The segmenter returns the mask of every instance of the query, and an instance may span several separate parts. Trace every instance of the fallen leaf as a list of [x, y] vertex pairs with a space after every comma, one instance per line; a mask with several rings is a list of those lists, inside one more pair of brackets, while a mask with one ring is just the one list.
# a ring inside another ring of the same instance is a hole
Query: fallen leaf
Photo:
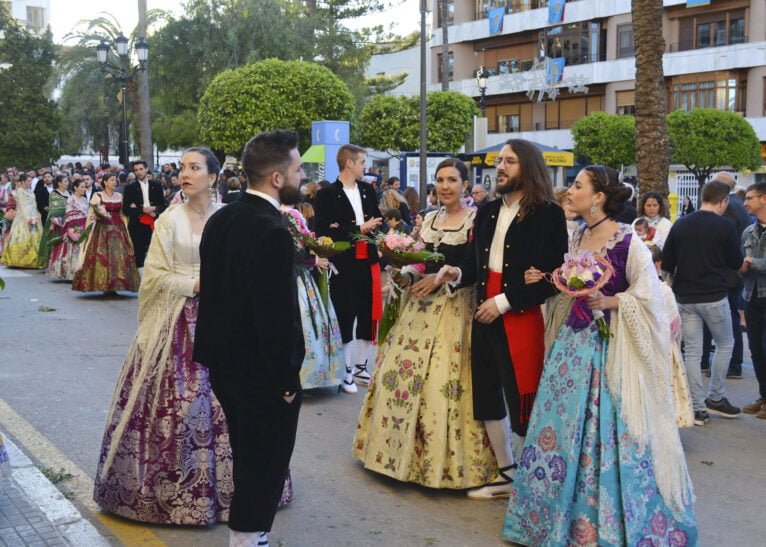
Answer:
[[55, 310], [57, 309], [46, 306], [42, 306], [41, 304], [38, 309], [39, 312], [50, 312], [57, 311]]

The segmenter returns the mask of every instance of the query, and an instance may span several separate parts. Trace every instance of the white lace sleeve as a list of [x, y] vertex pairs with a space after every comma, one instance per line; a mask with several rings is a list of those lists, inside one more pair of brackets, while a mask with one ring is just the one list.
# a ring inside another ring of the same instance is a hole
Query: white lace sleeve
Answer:
[[670, 508], [679, 512], [694, 498], [675, 418], [675, 411], [670, 374], [670, 329], [659, 279], [656, 275], [649, 250], [640, 239], [632, 237], [629, 249], [626, 273], [629, 286], [625, 292], [616, 294], [620, 305], [611, 318], [611, 329], [614, 336], [609, 345], [606, 372], [607, 385], [632, 438], [642, 447], [650, 447], [659, 491]]

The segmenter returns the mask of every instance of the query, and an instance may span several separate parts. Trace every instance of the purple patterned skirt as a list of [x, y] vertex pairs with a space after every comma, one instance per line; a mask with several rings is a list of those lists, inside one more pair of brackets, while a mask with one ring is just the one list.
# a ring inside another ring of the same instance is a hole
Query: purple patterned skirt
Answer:
[[[139, 371], [141, 354], [125, 364], [126, 370], [107, 423], [94, 488], [94, 499], [104, 510], [137, 521], [160, 524], [207, 525], [227, 521], [233, 492], [232, 459], [224, 413], [210, 387], [207, 369], [191, 360], [198, 302], [196, 298], [186, 302], [174, 328], [171, 353], [164, 371], [159, 363], [148, 371], [131, 414], [118, 442], [116, 453], [111, 462], [107, 462], [107, 452]], [[292, 500], [292, 484], [288, 473], [280, 506]]]

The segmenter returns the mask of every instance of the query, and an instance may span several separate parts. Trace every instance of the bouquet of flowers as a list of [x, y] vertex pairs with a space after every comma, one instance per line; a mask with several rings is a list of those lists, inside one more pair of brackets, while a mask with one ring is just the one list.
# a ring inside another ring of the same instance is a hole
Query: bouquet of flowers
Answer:
[[[563, 293], [576, 299], [573, 309], [580, 320], [588, 319], [586, 310], [585, 297], [593, 292], [602, 288], [609, 281], [615, 270], [606, 258], [588, 251], [584, 251], [579, 254], [573, 255], [568, 253], [564, 255], [565, 263], [551, 274], [551, 281], [557, 289]], [[591, 310], [601, 338], [607, 340], [611, 335], [602, 310]]]
[[424, 243], [416, 240], [407, 234], [393, 233], [391, 234], [379, 234], [373, 238], [366, 236], [358, 236], [357, 239], [370, 242], [377, 245], [380, 252], [392, 265], [385, 267], [389, 275], [385, 288], [386, 296], [386, 301], [378, 332], [378, 340], [384, 340], [399, 316], [401, 305], [402, 289], [393, 281], [400, 273], [401, 268], [407, 265], [419, 264], [430, 261], [438, 263], [443, 261], [445, 257], [441, 253], [426, 251]]
[[[351, 242], [343, 241], [334, 242], [330, 237], [324, 236], [318, 237], [311, 231], [306, 229], [301, 231], [301, 240], [304, 246], [309, 249], [316, 255], [322, 258], [329, 258], [338, 254], [342, 253], [351, 249]], [[318, 285], [320, 295], [326, 309], [329, 303], [329, 270], [318, 269], [319, 276]]]

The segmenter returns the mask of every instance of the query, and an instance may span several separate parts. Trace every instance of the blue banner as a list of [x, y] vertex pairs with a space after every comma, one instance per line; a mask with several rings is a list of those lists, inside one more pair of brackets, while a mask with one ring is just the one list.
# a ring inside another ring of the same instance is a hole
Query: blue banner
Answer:
[[565, 64], [565, 57], [559, 57], [557, 58], [550, 58], [546, 59], [546, 84], [550, 85], [554, 85], [558, 83], [562, 80]]
[[703, 6], [708, 5], [712, 2], [709, 0], [687, 0], [686, 3], [687, 8], [692, 7]]
[[489, 31], [490, 35], [495, 35], [501, 33], [503, 29], [503, 23], [505, 12], [505, 7], [498, 7], [496, 8], [492, 8], [488, 11], [489, 23]]
[[550, 0], [548, 6], [548, 24], [552, 25], [562, 23], [564, 18], [565, 4], [565, 0]]

